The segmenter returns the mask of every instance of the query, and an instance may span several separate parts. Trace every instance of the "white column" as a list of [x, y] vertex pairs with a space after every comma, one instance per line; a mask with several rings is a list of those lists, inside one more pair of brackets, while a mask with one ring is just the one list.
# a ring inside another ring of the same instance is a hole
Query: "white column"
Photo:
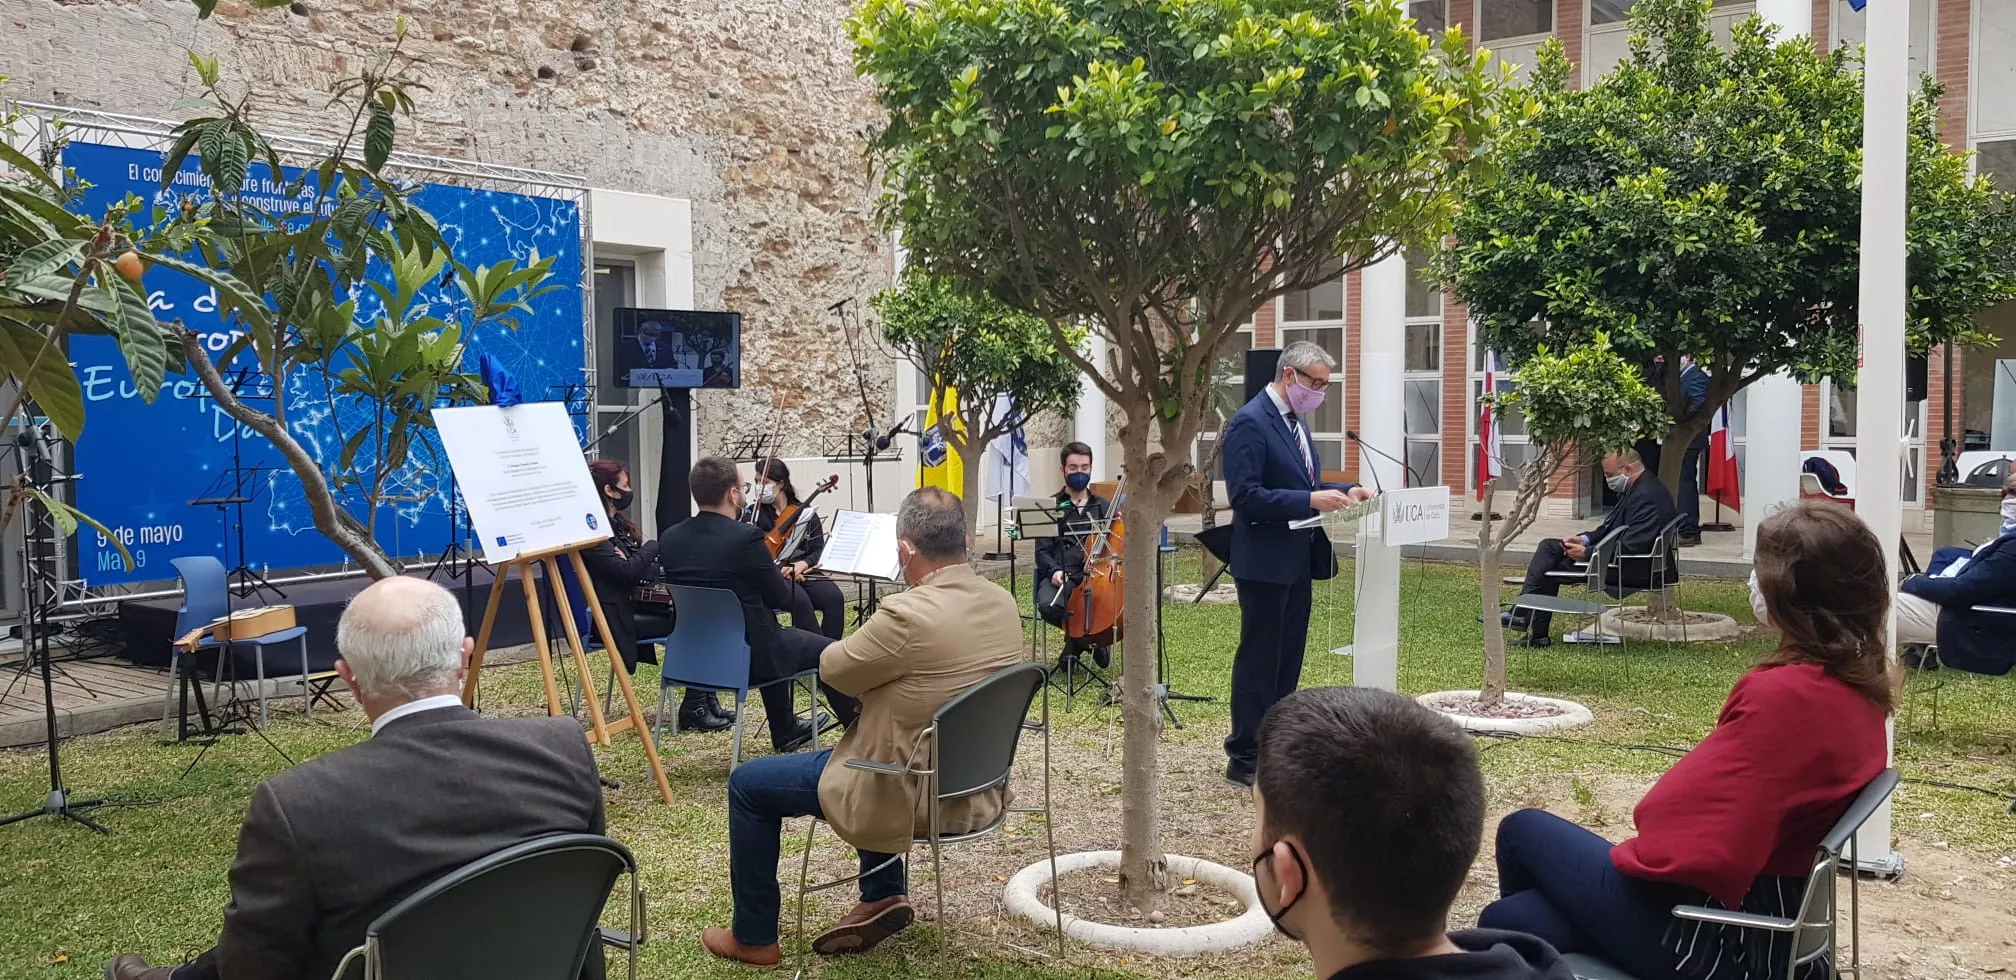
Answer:
[[1774, 28], [1774, 38], [1783, 41], [1795, 36], [1810, 36], [1812, 32], [1812, 0], [1757, 0], [1755, 13]]
[[[1080, 393], [1073, 420], [1073, 440], [1085, 443], [1093, 449], [1093, 481], [1103, 481], [1111, 478], [1116, 469], [1109, 461], [1110, 453], [1107, 438], [1108, 401], [1105, 394], [1089, 379], [1081, 379]], [[1103, 371], [1107, 357], [1107, 343], [1104, 337], [1095, 330], [1088, 331], [1087, 350], [1088, 359]]]
[[[1742, 481], [1745, 560], [1754, 555], [1756, 529], [1771, 506], [1797, 500], [1801, 459], [1801, 427], [1797, 424], [1784, 424], [1784, 420], [1800, 420], [1803, 410], [1803, 389], [1791, 375], [1781, 372], [1752, 383], [1746, 394], [1746, 455]], [[1774, 38], [1780, 41], [1812, 34], [1812, 0], [1758, 0], [1755, 13], [1773, 27]]]
[[[1862, 338], [1857, 390], [1857, 510], [1883, 545], [1890, 582], [1896, 580], [1901, 535], [1906, 288], [1906, 115], [1910, 80], [1908, 68], [1909, 0], [1873, 0], [1866, 9], [1865, 126], [1859, 305]], [[1902, 857], [1891, 850], [1891, 813], [1887, 804], [1866, 823], [1856, 842], [1865, 863], [1901, 870]], [[1895, 649], [1895, 617], [1886, 622], [1887, 649]]]
[[[1358, 380], [1359, 481], [1374, 488], [1397, 489], [1405, 486], [1404, 467], [1380, 453], [1403, 453], [1403, 374], [1406, 268], [1403, 254], [1397, 253], [1361, 272], [1362, 315], [1358, 335], [1361, 374]], [[1397, 650], [1399, 627], [1400, 548], [1387, 546], [1380, 532], [1382, 519], [1376, 516], [1360, 521], [1356, 541], [1356, 598], [1353, 645], [1354, 685], [1393, 690], [1397, 689]]]
[[1797, 501], [1801, 460], [1801, 427], [1798, 423], [1803, 409], [1803, 388], [1797, 380], [1782, 372], [1759, 379], [1745, 390], [1746, 448], [1741, 484], [1744, 525], [1744, 556], [1746, 560], [1753, 556], [1758, 526], [1773, 506]]

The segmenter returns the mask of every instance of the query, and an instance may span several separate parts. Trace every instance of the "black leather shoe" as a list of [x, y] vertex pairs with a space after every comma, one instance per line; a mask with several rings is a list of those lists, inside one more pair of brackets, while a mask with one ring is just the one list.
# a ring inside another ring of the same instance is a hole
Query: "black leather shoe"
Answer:
[[691, 708], [682, 706], [678, 715], [678, 727], [680, 731], [696, 731], [704, 733], [720, 732], [731, 728], [734, 722], [728, 719], [723, 719], [707, 710], [707, 704], [703, 703]]
[[807, 746], [812, 742], [815, 732], [811, 723], [802, 719], [796, 719], [789, 730], [789, 734], [781, 740], [773, 738], [773, 748], [779, 754], [789, 754]]
[[1092, 658], [1096, 666], [1103, 670], [1111, 667], [1111, 657], [1110, 646], [1098, 646], [1091, 650]]
[[105, 977], [109, 980], [170, 980], [174, 968], [165, 966], [152, 966], [139, 956], [132, 954], [124, 954], [109, 962], [105, 970]]
[[714, 717], [728, 723], [733, 723], [738, 715], [737, 711], [721, 704], [718, 694], [708, 696], [703, 703], [705, 710]]
[[1253, 769], [1234, 762], [1228, 762], [1225, 772], [1225, 780], [1235, 786], [1250, 789], [1255, 785], [1256, 775]]
[[1525, 644], [1530, 648], [1544, 648], [1551, 645], [1551, 636], [1544, 634], [1535, 634], [1529, 636]]

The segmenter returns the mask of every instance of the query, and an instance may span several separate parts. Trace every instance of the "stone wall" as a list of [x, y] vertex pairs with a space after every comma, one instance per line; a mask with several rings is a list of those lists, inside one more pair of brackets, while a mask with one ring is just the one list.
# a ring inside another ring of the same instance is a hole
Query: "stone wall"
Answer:
[[[888, 282], [887, 252], [876, 230], [861, 136], [875, 115], [868, 85], [854, 75], [843, 29], [850, 3], [748, 0], [729, 5], [649, 0], [311, 0], [264, 12], [225, 0], [212, 20], [198, 22], [193, 5], [175, 0], [9, 0], [0, 6], [0, 40], [11, 97], [159, 118], [179, 118], [172, 105], [197, 91], [185, 50], [220, 55], [227, 79], [256, 93], [263, 129], [299, 135], [327, 135], [340, 122], [324, 109], [332, 83], [367, 66], [403, 16], [410, 29], [405, 49], [422, 59], [419, 115], [401, 132], [400, 149], [582, 175], [594, 186], [692, 200], [695, 303], [744, 313], [745, 387], [737, 392], [699, 392], [702, 448], [710, 449], [746, 429], [770, 431], [773, 403], [783, 406], [785, 454], [816, 454], [822, 436], [861, 428], [858, 386], [829, 305], [844, 297], [864, 298]], [[891, 403], [892, 369], [871, 348], [862, 352], [879, 418]]]

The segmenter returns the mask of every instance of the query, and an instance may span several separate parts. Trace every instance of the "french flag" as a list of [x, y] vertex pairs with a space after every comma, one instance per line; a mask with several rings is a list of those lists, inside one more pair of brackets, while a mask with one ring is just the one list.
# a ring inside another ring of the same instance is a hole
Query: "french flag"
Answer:
[[[1486, 482], [1502, 476], [1502, 434], [1495, 415], [1495, 407], [1487, 400], [1480, 400], [1478, 428], [1479, 439], [1476, 472], [1476, 493], [1480, 502], [1484, 500]], [[1502, 359], [1497, 352], [1487, 350], [1485, 354], [1482, 390], [1486, 396], [1501, 393], [1508, 384]]]
[[1706, 494], [1724, 507], [1740, 512], [1741, 499], [1738, 468], [1732, 439], [1727, 425], [1728, 409], [1725, 404], [1715, 415], [1712, 422], [1705, 487]]

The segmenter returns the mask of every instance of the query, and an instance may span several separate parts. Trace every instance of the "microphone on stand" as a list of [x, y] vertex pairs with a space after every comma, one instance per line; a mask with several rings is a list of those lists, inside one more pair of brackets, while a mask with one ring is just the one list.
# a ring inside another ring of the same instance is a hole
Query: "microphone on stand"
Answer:
[[[1355, 429], [1346, 429], [1345, 434], [1349, 440], [1385, 459], [1400, 465], [1414, 485], [1419, 486], [1425, 482], [1421, 478], [1406, 461], [1369, 444], [1362, 440]], [[1377, 467], [1370, 468], [1376, 488], [1383, 494], [1383, 488], [1379, 483]]]

